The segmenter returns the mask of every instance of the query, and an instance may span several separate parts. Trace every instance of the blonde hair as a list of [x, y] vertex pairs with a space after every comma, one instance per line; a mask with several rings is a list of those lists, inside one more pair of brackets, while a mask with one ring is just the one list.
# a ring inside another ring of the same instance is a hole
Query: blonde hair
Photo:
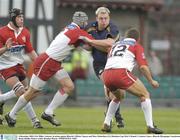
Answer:
[[110, 14], [110, 10], [108, 8], [104, 7], [100, 7], [96, 10], [95, 14], [98, 15], [100, 13], [106, 13]]

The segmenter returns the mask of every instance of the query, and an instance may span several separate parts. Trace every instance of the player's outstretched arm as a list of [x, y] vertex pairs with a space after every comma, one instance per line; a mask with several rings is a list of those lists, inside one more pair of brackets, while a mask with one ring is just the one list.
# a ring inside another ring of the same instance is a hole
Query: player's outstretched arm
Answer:
[[86, 37], [82, 36], [81, 36], [78, 38], [89, 44], [92, 46], [94, 46], [96, 49], [106, 52], [110, 49], [108, 48], [111, 48], [113, 43], [116, 42], [114, 40], [110, 38], [101, 40], [96, 40], [90, 39]]
[[152, 87], [157, 88], [159, 87], [159, 83], [152, 78], [152, 75], [148, 66], [146, 65], [142, 65], [141, 67], [140, 65], [140, 70], [144, 76], [145, 76], [148, 81], [152, 86]]

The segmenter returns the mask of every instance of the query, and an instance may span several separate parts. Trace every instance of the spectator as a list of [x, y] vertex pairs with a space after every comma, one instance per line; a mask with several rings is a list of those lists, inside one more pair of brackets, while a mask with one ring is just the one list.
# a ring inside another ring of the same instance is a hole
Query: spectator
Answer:
[[148, 59], [149, 66], [153, 76], [161, 76], [163, 73], [163, 66], [161, 62], [161, 61], [156, 54], [156, 52], [154, 51], [150, 51], [149, 55], [150, 53], [150, 57]]

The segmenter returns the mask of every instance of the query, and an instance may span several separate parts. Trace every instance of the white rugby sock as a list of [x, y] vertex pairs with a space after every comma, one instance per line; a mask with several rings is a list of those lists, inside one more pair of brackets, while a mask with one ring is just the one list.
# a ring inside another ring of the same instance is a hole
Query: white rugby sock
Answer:
[[33, 125], [36, 121], [39, 121], [32, 106], [31, 102], [28, 102], [24, 108], [23, 109], [26, 113], [29, 118], [32, 122]]
[[45, 112], [46, 114], [53, 115], [55, 109], [59, 106], [63, 104], [66, 99], [67, 99], [68, 95], [69, 94], [65, 93], [63, 89], [61, 89], [57, 91], [53, 98], [53, 99], [46, 109]]
[[106, 124], [110, 126], [110, 123], [112, 119], [115, 114], [115, 113], [117, 110], [119, 106], [120, 102], [118, 102], [120, 101], [116, 102], [112, 100], [109, 105], [106, 115], [104, 122], [104, 124]]
[[14, 90], [11, 90], [3, 94], [0, 94], [0, 102], [5, 102], [10, 99], [17, 97]]
[[16, 119], [16, 114], [28, 103], [24, 97], [24, 95], [21, 95], [16, 103], [10, 112], [9, 115], [11, 118]]
[[152, 114], [152, 109], [151, 100], [149, 99], [144, 100], [146, 101], [141, 102], [141, 107], [144, 113], [144, 115], [147, 126], [154, 127], [153, 125]]

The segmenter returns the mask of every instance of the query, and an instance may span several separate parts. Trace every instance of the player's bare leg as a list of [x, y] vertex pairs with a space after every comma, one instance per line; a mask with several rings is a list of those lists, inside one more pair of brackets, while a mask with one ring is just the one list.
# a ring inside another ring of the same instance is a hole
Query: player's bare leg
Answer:
[[151, 99], [150, 98], [149, 93], [143, 84], [138, 78], [133, 85], [129, 87], [127, 91], [128, 91], [134, 95], [139, 97], [141, 102], [141, 105], [144, 115], [147, 127], [147, 131], [148, 133], [161, 134], [163, 133], [163, 131], [154, 126], [153, 122], [152, 111]]

